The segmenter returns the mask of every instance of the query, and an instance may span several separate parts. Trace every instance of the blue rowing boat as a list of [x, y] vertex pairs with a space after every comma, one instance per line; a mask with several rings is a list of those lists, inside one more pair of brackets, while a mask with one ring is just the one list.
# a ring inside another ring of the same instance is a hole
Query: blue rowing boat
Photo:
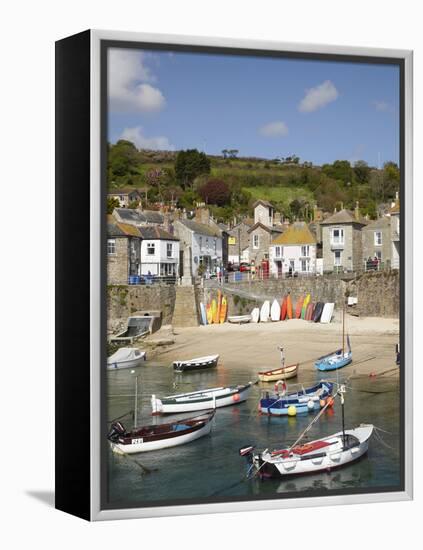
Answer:
[[259, 409], [260, 413], [275, 415], [288, 415], [288, 409], [295, 406], [295, 414], [307, 413], [317, 409], [321, 406], [320, 402], [328, 397], [332, 395], [333, 385], [326, 381], [322, 381], [311, 387], [303, 389], [283, 395], [277, 393], [270, 395], [267, 391], [265, 396], [260, 400]]
[[352, 353], [349, 336], [347, 336], [347, 344], [348, 348], [347, 350], [339, 349], [324, 356], [320, 357], [316, 360], [315, 365], [316, 369], [323, 371], [330, 371], [339, 369], [346, 366], [352, 362]]

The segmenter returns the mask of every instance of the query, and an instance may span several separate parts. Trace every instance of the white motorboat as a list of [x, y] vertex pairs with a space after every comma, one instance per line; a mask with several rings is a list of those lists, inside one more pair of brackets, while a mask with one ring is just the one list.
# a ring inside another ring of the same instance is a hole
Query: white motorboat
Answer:
[[212, 420], [215, 414], [215, 410], [211, 410], [192, 418], [184, 419], [165, 424], [149, 425], [140, 427], [127, 431], [123, 424], [117, 421], [112, 424], [108, 436], [113, 452], [123, 454], [130, 454], [158, 450], [175, 446], [191, 442], [210, 433], [212, 426]]
[[355, 461], [365, 454], [368, 449], [369, 440], [373, 432], [374, 425], [362, 424], [356, 428], [338, 432], [331, 436], [293, 447], [280, 450], [271, 451], [267, 450], [253, 455], [252, 460], [254, 466], [262, 477], [274, 477], [313, 473], [324, 471], [328, 471]]
[[129, 368], [134, 368], [140, 365], [141, 362], [146, 360], [146, 351], [141, 351], [135, 348], [122, 347], [109, 357], [107, 361], [107, 370], [113, 370]]
[[202, 390], [194, 392], [168, 396], [160, 398], [153, 395], [151, 399], [152, 409], [152, 414], [164, 414], [188, 412], [224, 407], [240, 403], [247, 399], [251, 389], [252, 384], [250, 381], [248, 384], [225, 387], [220, 387]]

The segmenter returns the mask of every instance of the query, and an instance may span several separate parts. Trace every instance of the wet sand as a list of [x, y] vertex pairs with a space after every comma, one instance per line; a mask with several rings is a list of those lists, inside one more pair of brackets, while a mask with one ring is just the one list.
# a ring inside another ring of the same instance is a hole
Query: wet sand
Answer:
[[[220, 357], [219, 363], [227, 368], [245, 366], [246, 371], [251, 372], [279, 367], [279, 356], [278, 345], [284, 345], [287, 364], [299, 362], [302, 374], [315, 371], [313, 363], [316, 358], [342, 346], [342, 327], [339, 315], [329, 324], [313, 323], [296, 319], [283, 322], [253, 323], [241, 325], [226, 323], [219, 325], [211, 325], [188, 328], [175, 328], [173, 332], [174, 344], [157, 348], [154, 354], [154, 361], [169, 363], [176, 359], [185, 359], [218, 353]], [[399, 319], [373, 318], [359, 318], [346, 315], [346, 329], [349, 333], [353, 352], [353, 363], [341, 370], [347, 374], [361, 374], [378, 373], [395, 367], [395, 347], [399, 337]]]

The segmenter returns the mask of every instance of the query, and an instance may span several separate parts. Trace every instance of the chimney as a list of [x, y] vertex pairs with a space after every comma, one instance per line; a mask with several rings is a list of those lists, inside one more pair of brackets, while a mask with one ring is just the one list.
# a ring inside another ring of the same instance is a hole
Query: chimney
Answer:
[[206, 208], [201, 207], [196, 209], [195, 214], [195, 221], [202, 224], [209, 225], [210, 219], [210, 214], [208, 209]]
[[355, 218], [358, 222], [360, 218], [359, 201], [356, 201], [355, 212], [354, 211], [355, 217]]

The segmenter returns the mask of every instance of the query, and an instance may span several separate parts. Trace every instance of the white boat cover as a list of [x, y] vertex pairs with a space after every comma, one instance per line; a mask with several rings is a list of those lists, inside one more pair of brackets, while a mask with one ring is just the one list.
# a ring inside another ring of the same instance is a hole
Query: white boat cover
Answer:
[[113, 355], [108, 358], [108, 363], [117, 363], [131, 360], [139, 358], [141, 354], [138, 349], [134, 348], [122, 347], [116, 351]]

